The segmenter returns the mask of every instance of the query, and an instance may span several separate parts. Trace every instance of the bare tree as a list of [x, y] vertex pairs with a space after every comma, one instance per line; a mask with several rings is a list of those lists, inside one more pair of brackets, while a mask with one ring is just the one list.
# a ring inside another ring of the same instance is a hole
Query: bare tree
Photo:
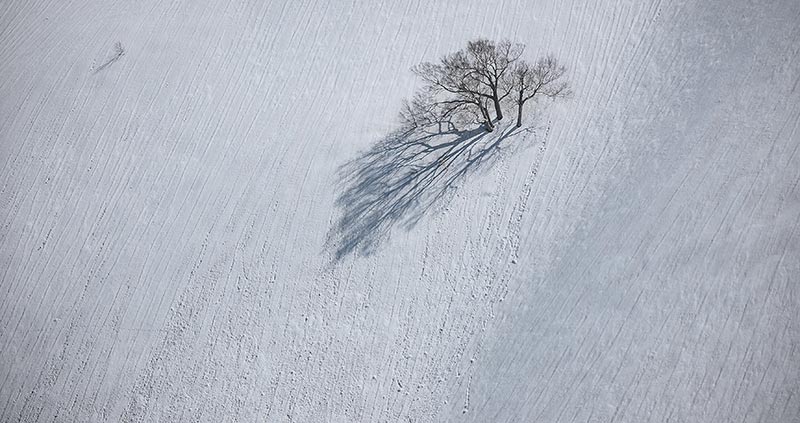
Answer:
[[417, 128], [425, 126], [436, 123], [441, 120], [437, 112], [437, 105], [435, 101], [434, 96], [429, 90], [421, 90], [415, 94], [411, 100], [404, 100], [400, 113], [400, 119], [404, 126], [408, 128]]
[[426, 102], [408, 102], [404, 118], [418, 115], [424, 110], [438, 115], [438, 119], [446, 119], [470, 116], [483, 123], [488, 131], [492, 131], [495, 126], [489, 109], [489, 103], [493, 104], [498, 121], [503, 118], [501, 102], [513, 89], [507, 77], [512, 65], [518, 59], [524, 48], [521, 44], [513, 44], [507, 40], [497, 43], [484, 39], [468, 42], [467, 48], [445, 56], [437, 63], [425, 62], [411, 69], [427, 84], [423, 90]]
[[[411, 69], [426, 83], [411, 101], [405, 102], [400, 118], [412, 128], [434, 124], [447, 124], [449, 129], [453, 129], [454, 124], [480, 122], [489, 133], [495, 129], [495, 121], [503, 119], [502, 104], [509, 97], [517, 107], [517, 127], [521, 127], [524, 105], [528, 100], [542, 96], [554, 98], [568, 94], [567, 83], [562, 80], [567, 70], [551, 55], [541, 58], [532, 65], [520, 59], [525, 46], [505, 40], [498, 42], [482, 39], [468, 42], [466, 48], [444, 56], [437, 63], [425, 62]], [[491, 115], [490, 108], [494, 108], [495, 118]]]
[[425, 102], [416, 102], [412, 100], [411, 106], [419, 113], [420, 106], [433, 114], [435, 121], [448, 120], [466, 115], [475, 116], [477, 120], [485, 124], [488, 131], [494, 130], [494, 126], [485, 105], [482, 94], [472, 78], [469, 78], [468, 71], [461, 51], [444, 57], [440, 63], [425, 62], [411, 69], [427, 84], [421, 92], [425, 97]]
[[501, 102], [511, 91], [512, 85], [507, 83], [506, 75], [512, 68], [513, 63], [519, 59], [524, 50], [524, 45], [504, 40], [498, 43], [485, 39], [479, 39], [468, 43], [466, 50], [466, 63], [469, 70], [467, 73], [468, 77], [474, 79], [476, 85], [481, 88], [482, 95], [491, 99], [495, 109], [497, 120], [503, 120]]
[[554, 56], [549, 55], [540, 59], [533, 65], [521, 60], [517, 61], [513, 70], [510, 83], [516, 94], [515, 102], [517, 106], [517, 120], [516, 127], [522, 126], [523, 107], [526, 102], [538, 96], [544, 96], [550, 98], [557, 98], [569, 95], [568, 84], [562, 79], [566, 72], [566, 68], [558, 63]]

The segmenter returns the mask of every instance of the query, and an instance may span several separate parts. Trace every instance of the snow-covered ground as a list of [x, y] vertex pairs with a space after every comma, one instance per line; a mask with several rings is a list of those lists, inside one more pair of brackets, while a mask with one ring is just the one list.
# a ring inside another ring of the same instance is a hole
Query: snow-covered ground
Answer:
[[[688, 0], [517, 1], [169, 1], [13, 0], [0, 3], [0, 421], [193, 421], [744, 422], [800, 422], [800, 1]], [[400, 102], [417, 88], [410, 66], [454, 50], [479, 36], [525, 42], [529, 59], [551, 51], [568, 66], [574, 96], [538, 111], [532, 130], [500, 138], [504, 128], [474, 143], [481, 160], [458, 159], [408, 203], [385, 189], [409, 170], [374, 149], [394, 133]]]

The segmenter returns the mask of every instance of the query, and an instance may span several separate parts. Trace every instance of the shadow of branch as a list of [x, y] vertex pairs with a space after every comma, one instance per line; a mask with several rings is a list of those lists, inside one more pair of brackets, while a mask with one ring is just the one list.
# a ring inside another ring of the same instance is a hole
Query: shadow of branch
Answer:
[[432, 128], [403, 129], [391, 133], [376, 142], [372, 147], [341, 167], [338, 172], [342, 189], [335, 203], [342, 213], [329, 234], [328, 245], [333, 251], [337, 261], [354, 252], [364, 255], [372, 254], [389, 235], [395, 227], [409, 229], [413, 226], [467, 176], [477, 170], [489, 166], [496, 158], [504, 141], [513, 135], [527, 130], [510, 126], [488, 133], [482, 128], [461, 131], [452, 129]]

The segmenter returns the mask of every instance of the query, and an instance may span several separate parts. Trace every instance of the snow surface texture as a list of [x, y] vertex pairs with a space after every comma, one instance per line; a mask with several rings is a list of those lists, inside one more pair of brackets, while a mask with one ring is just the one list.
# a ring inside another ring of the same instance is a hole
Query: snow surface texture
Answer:
[[[749, 2], [741, 0], [471, 1], [165, 1], [12, 1], [0, 2], [0, 421], [133, 421], [800, 422], [800, 1]], [[461, 156], [433, 188], [411, 193], [419, 202], [380, 194], [410, 168], [377, 165], [392, 158], [368, 153], [394, 133], [400, 103], [417, 85], [408, 67], [456, 49], [477, 36], [526, 42], [530, 59], [551, 51], [570, 68], [573, 98], [539, 110], [532, 130], [496, 142], [501, 131], [474, 144], [485, 159], [472, 166]]]

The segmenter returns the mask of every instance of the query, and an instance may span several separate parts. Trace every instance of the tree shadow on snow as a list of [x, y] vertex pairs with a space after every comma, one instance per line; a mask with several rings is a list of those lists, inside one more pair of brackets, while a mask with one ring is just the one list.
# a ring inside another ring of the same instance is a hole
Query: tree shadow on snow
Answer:
[[[436, 128], [406, 129], [393, 132], [376, 142], [372, 147], [341, 167], [339, 175], [342, 189], [335, 202], [341, 211], [340, 218], [334, 224], [327, 243], [334, 253], [337, 261], [354, 251], [365, 256], [373, 253], [383, 240], [387, 238], [396, 226], [409, 230], [468, 175], [479, 169], [488, 167], [507, 146], [502, 143], [511, 136], [527, 130], [510, 126], [502, 127], [498, 126], [494, 132], [488, 133], [483, 129], [460, 130]], [[513, 145], [526, 144], [521, 138], [506, 144]]]

